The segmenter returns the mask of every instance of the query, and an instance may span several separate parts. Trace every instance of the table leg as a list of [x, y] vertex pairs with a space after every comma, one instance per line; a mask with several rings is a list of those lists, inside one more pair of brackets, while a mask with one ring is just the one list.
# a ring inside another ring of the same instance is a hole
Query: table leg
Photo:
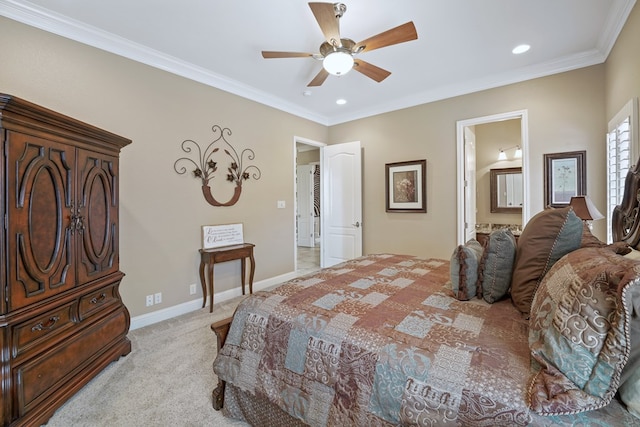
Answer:
[[209, 294], [210, 302], [210, 314], [213, 310], [214, 298], [214, 269], [215, 263], [210, 263], [208, 273], [209, 277], [209, 290], [210, 296]]
[[205, 273], [205, 269], [206, 263], [202, 261], [201, 260], [199, 271], [200, 275], [200, 279], [203, 295], [203, 299], [202, 308], [204, 308], [206, 304], [207, 291], [206, 284]]
[[253, 292], [253, 284], [255, 268], [255, 262], [253, 254], [253, 251], [251, 251], [250, 256], [250, 267], [249, 288], [249, 293], [252, 294]]
[[245, 277], [246, 263], [246, 259], [244, 256], [241, 260], [241, 277], [242, 291], [242, 295], [245, 295]]

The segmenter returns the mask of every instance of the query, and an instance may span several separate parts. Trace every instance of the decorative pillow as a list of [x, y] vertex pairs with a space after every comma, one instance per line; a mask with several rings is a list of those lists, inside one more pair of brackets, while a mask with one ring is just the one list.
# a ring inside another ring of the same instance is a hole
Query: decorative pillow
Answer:
[[624, 255], [622, 256], [629, 254], [632, 250], [628, 243], [624, 242], [613, 242], [615, 243], [608, 244], [605, 248], [619, 255]]
[[566, 254], [580, 247], [582, 236], [583, 224], [581, 219], [575, 215], [571, 207], [557, 209], [548, 209], [538, 213], [527, 223], [518, 241], [517, 250], [511, 285], [511, 294], [514, 305], [524, 314], [528, 314], [532, 300], [538, 286], [545, 275], [557, 260]]
[[465, 245], [459, 245], [453, 252], [450, 262], [450, 273], [451, 285], [454, 297], [460, 300], [468, 300], [476, 296], [478, 283], [478, 274], [479, 266], [483, 251], [482, 245], [474, 239], [470, 239]]
[[628, 297], [628, 303], [630, 315], [630, 326], [629, 330], [630, 334], [631, 348], [628, 361], [623, 370], [621, 376], [621, 384], [619, 388], [620, 397], [627, 407], [630, 413], [640, 418], [640, 286], [635, 286], [630, 289]]
[[630, 413], [639, 418], [640, 418], [640, 370], [636, 370], [628, 380], [620, 386], [619, 391], [621, 400], [625, 403]]
[[511, 284], [512, 273], [516, 252], [516, 240], [510, 229], [504, 228], [492, 232], [487, 241], [481, 261], [480, 274], [480, 278], [482, 286], [478, 289], [479, 296], [489, 303], [493, 303], [498, 300], [503, 298], [507, 293]]
[[584, 223], [583, 228], [582, 238], [580, 247], [603, 247], [613, 251], [620, 255], [624, 255], [630, 252], [631, 250], [627, 242], [616, 242], [609, 244], [603, 242], [593, 235], [591, 231], [586, 223]]
[[605, 242], [603, 242], [593, 235], [586, 222], [583, 225], [582, 238], [580, 247], [603, 247], [607, 245]]
[[615, 395], [623, 370], [631, 355], [637, 351], [633, 349], [632, 330], [638, 330], [638, 317], [632, 317], [633, 308], [632, 303], [633, 295], [640, 291], [640, 263], [624, 258], [605, 248], [582, 248], [568, 254], [555, 264], [545, 277], [535, 295], [531, 307], [529, 327], [529, 345], [538, 370], [529, 387], [529, 403], [532, 410], [543, 415], [562, 415], [597, 409], [607, 405]]

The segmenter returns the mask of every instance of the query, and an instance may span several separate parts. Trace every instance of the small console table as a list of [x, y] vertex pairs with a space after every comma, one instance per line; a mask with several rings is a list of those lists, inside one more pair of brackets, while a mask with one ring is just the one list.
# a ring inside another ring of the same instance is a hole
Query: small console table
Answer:
[[207, 281], [210, 301], [210, 312], [212, 312], [214, 295], [214, 264], [235, 260], [241, 260], [241, 272], [242, 294], [245, 294], [246, 257], [250, 259], [249, 293], [253, 293], [253, 281], [255, 269], [255, 262], [253, 252], [254, 244], [250, 243], [242, 243], [244, 244], [233, 245], [208, 249], [200, 249], [201, 259], [199, 271], [203, 295], [203, 308], [205, 307], [207, 295]]

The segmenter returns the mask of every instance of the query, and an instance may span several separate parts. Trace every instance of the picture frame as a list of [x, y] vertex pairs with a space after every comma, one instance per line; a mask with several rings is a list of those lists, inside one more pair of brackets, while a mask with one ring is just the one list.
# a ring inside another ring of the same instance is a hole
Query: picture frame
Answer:
[[210, 249], [220, 247], [240, 244], [244, 243], [243, 230], [243, 223], [236, 223], [234, 224], [212, 225], [203, 225], [201, 234], [202, 238], [202, 249]]
[[559, 208], [568, 206], [572, 197], [586, 194], [586, 151], [575, 151], [573, 152], [564, 152], [560, 153], [544, 154], [544, 176], [545, 206]]
[[386, 212], [399, 212], [426, 213], [426, 159], [419, 160], [389, 163], [385, 164], [385, 168]]

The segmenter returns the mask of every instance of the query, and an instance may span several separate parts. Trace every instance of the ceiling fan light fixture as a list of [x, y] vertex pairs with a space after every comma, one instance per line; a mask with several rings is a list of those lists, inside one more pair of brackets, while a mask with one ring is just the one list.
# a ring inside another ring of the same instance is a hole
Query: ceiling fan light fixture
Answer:
[[350, 71], [353, 67], [354, 63], [354, 59], [352, 55], [348, 52], [343, 50], [336, 50], [326, 55], [323, 61], [323, 66], [325, 70], [329, 73], [333, 75], [340, 76], [345, 74]]

